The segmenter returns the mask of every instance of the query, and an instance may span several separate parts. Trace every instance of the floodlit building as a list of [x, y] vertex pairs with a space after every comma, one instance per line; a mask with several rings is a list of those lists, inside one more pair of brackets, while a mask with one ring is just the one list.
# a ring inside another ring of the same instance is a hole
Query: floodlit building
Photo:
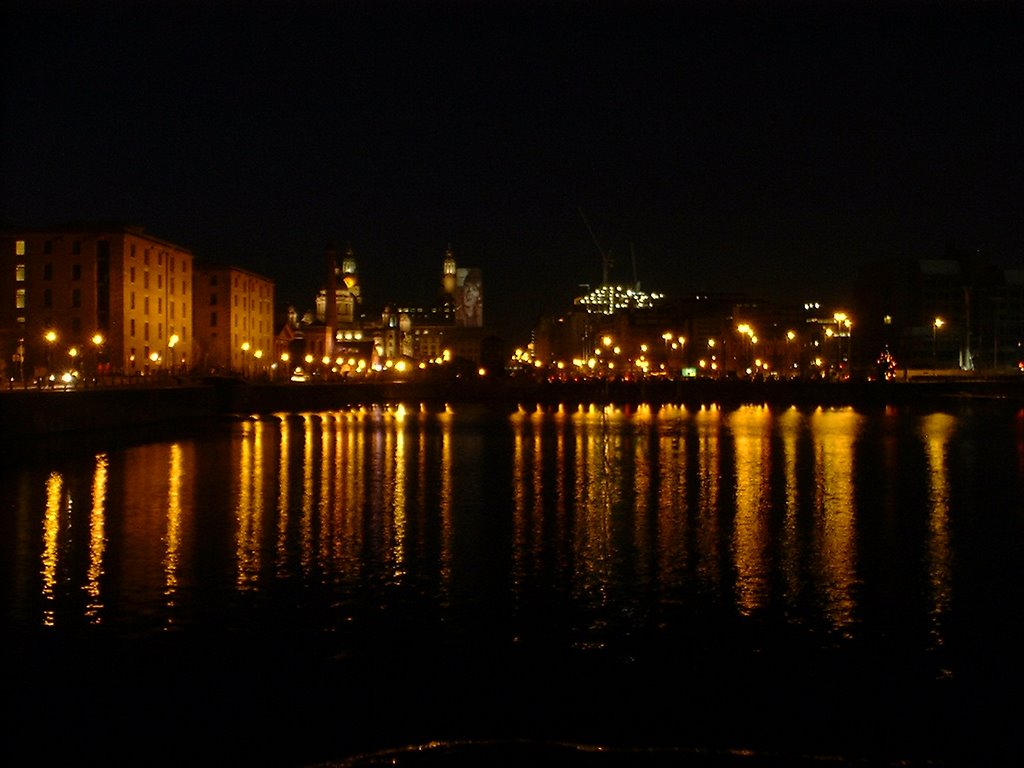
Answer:
[[269, 376], [275, 361], [274, 295], [275, 283], [268, 278], [238, 267], [198, 266], [195, 271], [195, 356], [197, 368], [202, 371], [216, 373], [234, 372], [246, 376]]
[[84, 223], [55, 228], [7, 229], [0, 240], [0, 343], [5, 379], [24, 381], [70, 371], [82, 377], [109, 374], [152, 374], [191, 368], [193, 360], [193, 255], [188, 249], [144, 232], [144, 228], [120, 223]]

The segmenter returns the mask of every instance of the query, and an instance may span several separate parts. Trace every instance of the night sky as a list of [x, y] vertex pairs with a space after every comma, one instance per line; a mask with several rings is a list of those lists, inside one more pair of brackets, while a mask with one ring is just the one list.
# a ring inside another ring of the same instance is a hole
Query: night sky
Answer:
[[1012, 267], [1024, 262], [1024, 170], [1021, 159], [1024, 82], [1024, 5], [1019, 3], [737, 2], [654, 3], [226, 2], [3, 2], [1, 201], [4, 225], [43, 226], [84, 219], [124, 220], [192, 250], [199, 262], [242, 265], [276, 280], [279, 304], [308, 309], [324, 279], [324, 251], [328, 240], [355, 249], [365, 300], [431, 303], [437, 294], [444, 249], [451, 243], [460, 266], [483, 268], [487, 321], [514, 342], [524, 341], [538, 314], [564, 310], [583, 285], [602, 282], [602, 251], [612, 259], [610, 279], [677, 296], [701, 291], [742, 290], [765, 299], [843, 301], [860, 263], [890, 256], [941, 257], [950, 241]]

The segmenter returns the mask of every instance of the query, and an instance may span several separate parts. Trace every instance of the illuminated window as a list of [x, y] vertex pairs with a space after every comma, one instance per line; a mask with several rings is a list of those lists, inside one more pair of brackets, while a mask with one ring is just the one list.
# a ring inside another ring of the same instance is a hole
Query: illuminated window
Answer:
[[16, 290], [16, 309], [24, 309], [26, 305], [26, 291], [23, 287]]
[[17, 240], [15, 244], [15, 255], [20, 256], [25, 256], [25, 240]]
[[26, 278], [26, 269], [25, 264], [21, 263], [16, 265], [15, 269], [16, 275], [16, 281], [23, 282]]

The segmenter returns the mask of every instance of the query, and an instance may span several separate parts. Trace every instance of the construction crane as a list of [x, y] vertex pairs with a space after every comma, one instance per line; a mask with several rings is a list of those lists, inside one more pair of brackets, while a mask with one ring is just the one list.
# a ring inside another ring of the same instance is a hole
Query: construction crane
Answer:
[[606, 253], [602, 248], [594, 232], [581, 207], [578, 209], [582, 219], [602, 259], [602, 287], [608, 285], [609, 279], [609, 273], [612, 263], [610, 252]]

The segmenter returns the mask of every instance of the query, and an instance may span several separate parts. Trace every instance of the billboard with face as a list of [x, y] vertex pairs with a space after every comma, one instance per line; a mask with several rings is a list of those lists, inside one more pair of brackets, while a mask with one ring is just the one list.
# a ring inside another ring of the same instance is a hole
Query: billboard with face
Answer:
[[481, 270], [477, 268], [458, 269], [458, 280], [456, 294], [456, 321], [458, 325], [468, 327], [479, 327], [483, 325], [483, 318], [482, 277]]

